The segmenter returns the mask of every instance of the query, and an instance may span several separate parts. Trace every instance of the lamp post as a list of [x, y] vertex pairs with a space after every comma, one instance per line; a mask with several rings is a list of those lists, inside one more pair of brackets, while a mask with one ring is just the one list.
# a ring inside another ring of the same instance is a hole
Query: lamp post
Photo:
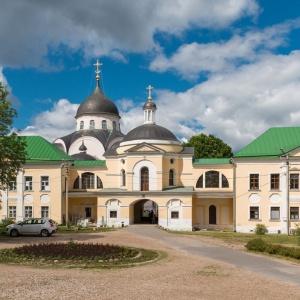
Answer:
[[65, 188], [66, 204], [66, 228], [69, 229], [69, 225], [68, 208], [68, 187], [69, 171], [69, 163], [67, 161], [63, 161], [63, 167], [64, 167], [66, 171], [65, 176], [66, 176], [65, 179], [66, 177], [65, 184]]

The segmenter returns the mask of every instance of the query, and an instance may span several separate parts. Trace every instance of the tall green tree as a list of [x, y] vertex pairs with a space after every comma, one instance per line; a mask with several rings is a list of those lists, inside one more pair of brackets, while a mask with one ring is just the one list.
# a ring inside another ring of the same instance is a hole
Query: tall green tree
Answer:
[[20, 131], [13, 131], [13, 127], [12, 127], [14, 120], [17, 116], [17, 112], [12, 106], [11, 102], [6, 98], [9, 94], [6, 87], [0, 82], [0, 189], [4, 189], [9, 186], [10, 182], [15, 181], [17, 175], [19, 171], [25, 163], [26, 155], [26, 142], [25, 138], [18, 135]]
[[233, 156], [232, 149], [229, 145], [225, 143], [220, 139], [210, 134], [208, 136], [202, 133], [198, 135], [196, 135], [191, 137], [188, 142], [182, 144], [183, 146], [190, 147], [195, 147], [194, 158], [229, 158]]

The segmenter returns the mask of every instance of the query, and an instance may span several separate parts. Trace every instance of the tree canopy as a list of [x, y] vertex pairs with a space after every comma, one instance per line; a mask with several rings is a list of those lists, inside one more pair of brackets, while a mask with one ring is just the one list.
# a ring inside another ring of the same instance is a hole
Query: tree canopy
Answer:
[[12, 127], [14, 120], [17, 116], [17, 112], [12, 106], [11, 102], [7, 100], [8, 92], [6, 87], [0, 82], [0, 188], [3, 189], [7, 188], [11, 182], [16, 180], [16, 177], [19, 171], [22, 167], [25, 162], [26, 156], [26, 142], [25, 138], [18, 135], [19, 131], [13, 131], [13, 127]]
[[195, 147], [194, 158], [229, 158], [233, 156], [232, 149], [229, 145], [225, 143], [220, 139], [210, 134], [208, 136], [202, 133], [198, 135], [196, 135], [191, 137], [188, 142], [182, 144], [183, 146], [188, 147]]

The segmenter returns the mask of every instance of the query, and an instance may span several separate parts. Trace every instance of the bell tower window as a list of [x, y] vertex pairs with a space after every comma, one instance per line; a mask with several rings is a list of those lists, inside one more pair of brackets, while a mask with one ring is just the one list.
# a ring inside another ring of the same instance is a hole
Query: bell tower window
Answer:
[[84, 128], [84, 121], [81, 121], [80, 124], [80, 130], [83, 130]]
[[95, 129], [95, 121], [94, 120], [90, 120], [90, 124], [89, 128], [91, 129]]
[[102, 129], [107, 129], [107, 122], [108, 121], [104, 120], [102, 122]]

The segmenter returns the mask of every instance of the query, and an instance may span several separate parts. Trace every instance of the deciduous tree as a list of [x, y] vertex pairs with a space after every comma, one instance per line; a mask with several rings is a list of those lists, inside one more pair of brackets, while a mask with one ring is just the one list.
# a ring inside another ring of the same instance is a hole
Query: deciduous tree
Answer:
[[17, 112], [12, 106], [11, 102], [6, 98], [9, 94], [6, 87], [0, 82], [0, 189], [4, 189], [8, 187], [10, 182], [15, 181], [17, 175], [19, 171], [22, 167], [25, 162], [26, 156], [26, 142], [25, 138], [18, 135], [20, 131], [13, 131], [13, 127], [12, 127], [14, 120], [17, 116]]
[[229, 145], [225, 143], [220, 139], [210, 134], [208, 136], [202, 133], [198, 135], [196, 135], [191, 137], [187, 143], [183, 143], [182, 145], [188, 147], [195, 147], [194, 158], [229, 158], [233, 156], [232, 149]]

